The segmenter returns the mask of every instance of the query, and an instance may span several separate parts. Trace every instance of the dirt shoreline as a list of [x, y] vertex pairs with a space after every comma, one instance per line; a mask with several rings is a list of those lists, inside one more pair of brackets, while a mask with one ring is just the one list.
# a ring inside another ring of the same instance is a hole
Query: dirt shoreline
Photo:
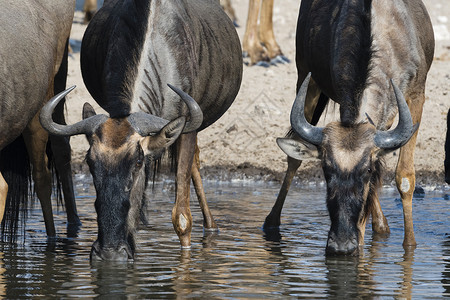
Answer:
[[[283, 137], [289, 128], [289, 114], [294, 97], [297, 75], [294, 61], [295, 55], [295, 31], [300, 1], [296, 0], [275, 1], [274, 14], [274, 28], [276, 37], [285, 55], [293, 61], [289, 64], [273, 66], [269, 68], [244, 66], [243, 80], [239, 94], [230, 109], [215, 123], [198, 134], [198, 140], [201, 151], [201, 171], [205, 179], [229, 180], [238, 179], [249, 179], [271, 181], [282, 181], [287, 164], [286, 157], [275, 143], [276, 137]], [[429, 72], [426, 89], [426, 100], [416, 148], [415, 161], [417, 183], [423, 185], [444, 185], [444, 150], [446, 114], [450, 106], [449, 96], [450, 88], [450, 36], [449, 27], [450, 5], [444, 0], [424, 0], [435, 30], [436, 46], [434, 62]], [[81, 120], [81, 110], [84, 102], [90, 102], [98, 112], [103, 112], [89, 94], [84, 86], [80, 69], [80, 53], [75, 51], [69, 60], [68, 86], [77, 85], [77, 89], [69, 95], [67, 103], [67, 123], [73, 123]], [[73, 169], [75, 173], [87, 173], [88, 169], [84, 159], [88, 146], [86, 140], [82, 135], [71, 138]], [[297, 173], [295, 182], [323, 181], [322, 170], [317, 162], [304, 163]], [[238, 36], [243, 37], [249, 0], [234, 0], [232, 3], [241, 26], [237, 28]], [[73, 45], [80, 44], [86, 26], [82, 24], [83, 16], [81, 12], [76, 12], [71, 35]], [[398, 151], [386, 156], [386, 168], [384, 183], [392, 186]], [[319, 123], [321, 125], [336, 119], [336, 107], [330, 106]]]
[[[276, 183], [281, 184], [285, 175], [285, 171], [275, 171], [272, 169], [263, 167], [259, 168], [248, 163], [244, 163], [239, 165], [233, 165], [207, 166], [201, 168], [201, 174], [203, 181], [222, 182], [242, 181], [251, 182], [259, 182]], [[292, 183], [293, 186], [312, 185], [323, 185], [325, 181], [322, 170], [319, 166], [310, 166], [306, 167], [300, 167], [295, 176]], [[443, 171], [423, 170], [418, 170], [416, 173], [416, 186], [434, 188], [439, 188], [449, 186], [443, 181]], [[161, 182], [167, 180], [175, 180], [175, 174], [170, 171], [168, 165], [159, 172], [155, 178], [156, 182]], [[74, 174], [84, 174], [90, 176], [88, 165], [84, 162], [78, 161], [72, 164]], [[384, 171], [382, 178], [383, 185], [391, 186], [395, 186], [395, 173], [392, 171]]]

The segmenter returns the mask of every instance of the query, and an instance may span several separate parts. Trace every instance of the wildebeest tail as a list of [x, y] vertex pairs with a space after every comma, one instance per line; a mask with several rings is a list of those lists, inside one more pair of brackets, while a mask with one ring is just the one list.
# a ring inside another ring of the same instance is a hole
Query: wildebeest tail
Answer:
[[17, 236], [16, 234], [19, 227], [19, 219], [23, 228], [26, 221], [28, 204], [31, 193], [31, 169], [30, 162], [23, 137], [19, 136], [18, 138], [3, 149], [0, 153], [0, 170], [4, 177], [8, 185], [8, 193], [6, 201], [4, 217], [1, 224], [1, 240], [15, 242]]

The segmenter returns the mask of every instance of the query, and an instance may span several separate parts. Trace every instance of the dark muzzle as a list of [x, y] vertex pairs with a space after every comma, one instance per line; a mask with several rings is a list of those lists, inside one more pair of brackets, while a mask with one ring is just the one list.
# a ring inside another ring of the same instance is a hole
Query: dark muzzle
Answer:
[[132, 260], [134, 256], [132, 251], [129, 245], [125, 243], [121, 243], [116, 247], [100, 247], [100, 244], [97, 239], [94, 243], [91, 249], [90, 257], [91, 261], [102, 261], [100, 260], [109, 261], [123, 261]]
[[337, 237], [337, 235], [332, 232], [330, 232], [327, 243], [326, 250], [326, 255], [356, 255], [358, 252], [358, 239], [356, 236], [344, 237]]

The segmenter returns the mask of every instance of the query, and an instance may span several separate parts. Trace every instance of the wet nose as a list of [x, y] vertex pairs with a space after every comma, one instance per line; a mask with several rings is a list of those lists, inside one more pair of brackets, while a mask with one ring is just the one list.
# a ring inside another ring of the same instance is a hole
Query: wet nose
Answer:
[[126, 261], [133, 258], [132, 252], [130, 248], [127, 244], [122, 243], [115, 247], [108, 247], [102, 248], [97, 240], [93, 245], [91, 249], [90, 257], [91, 261], [107, 260], [110, 261]]
[[337, 239], [334, 235], [330, 235], [328, 239], [326, 250], [327, 255], [353, 255], [357, 253], [358, 251], [358, 242], [356, 238]]

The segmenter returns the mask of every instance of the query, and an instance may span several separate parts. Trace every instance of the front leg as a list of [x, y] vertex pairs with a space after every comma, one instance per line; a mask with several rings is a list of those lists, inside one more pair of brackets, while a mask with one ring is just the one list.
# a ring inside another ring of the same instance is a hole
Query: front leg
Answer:
[[370, 212], [372, 216], [372, 230], [377, 233], [382, 234], [388, 234], [390, 233], [390, 229], [387, 220], [382, 211], [378, 195], [378, 189], [373, 196], [373, 200], [371, 201], [371, 205]]
[[34, 188], [40, 201], [44, 217], [47, 236], [52, 237], [56, 236], [56, 232], [53, 217], [51, 199], [51, 189], [52, 185], [51, 180], [51, 174], [47, 166], [48, 164], [48, 159], [46, 153], [46, 149], [48, 138], [48, 133], [44, 130], [40, 124], [38, 114], [37, 114], [28, 125], [23, 134], [27, 149], [33, 168], [32, 174], [34, 182]]
[[192, 179], [197, 196], [200, 207], [202, 211], [203, 217], [203, 222], [204, 230], [213, 231], [217, 231], [217, 226], [215, 222], [212, 214], [209, 208], [204, 190], [200, 173], [200, 160], [199, 156], [200, 152], [196, 142], [195, 148], [195, 152], [194, 161], [192, 165]]
[[[70, 137], [65, 137], [52, 135], [49, 137], [53, 156], [54, 162], [61, 181], [64, 198], [65, 207], [67, 215], [67, 226], [70, 231], [76, 231], [81, 226], [81, 222], [78, 216], [76, 205], [72, 179], [71, 154]], [[63, 101], [58, 104], [53, 113], [53, 120], [60, 124], [66, 124], [64, 116], [64, 105], [65, 101]]]
[[259, 39], [258, 30], [258, 19], [261, 6], [261, 0], [250, 0], [249, 4], [249, 8], [247, 20], [246, 27], [243, 39], [243, 48], [244, 56], [250, 57], [250, 65], [258, 64], [256, 63], [260, 62], [266, 62], [270, 60], [266, 52]]
[[[416, 246], [416, 242], [413, 229], [412, 202], [413, 194], [415, 187], [415, 179], [414, 156], [418, 129], [413, 135], [406, 145], [401, 148], [399, 158], [396, 169], [396, 184], [402, 200], [404, 223], [404, 237], [403, 246], [404, 248]], [[423, 104], [425, 100], [425, 96], [423, 93], [415, 99], [407, 99], [410, 108], [413, 124], [416, 124], [420, 123], [421, 119]]]
[[73, 186], [72, 176], [71, 159], [71, 150], [69, 142], [69, 138], [65, 137], [54, 136], [50, 136], [51, 145], [54, 158], [55, 162], [55, 166], [57, 170], [61, 181], [67, 218], [67, 227], [71, 230], [77, 230], [81, 226], [81, 222], [78, 216], [76, 205], [75, 196]]
[[404, 236], [403, 247], [416, 246], [415, 236], [413, 228], [412, 205], [412, 201], [415, 184], [415, 171], [413, 163], [414, 148], [416, 139], [417, 131], [409, 142], [401, 148], [400, 155], [396, 170], [396, 183], [402, 200], [404, 223]]
[[260, 21], [259, 38], [261, 42], [267, 50], [267, 53], [272, 63], [288, 63], [291, 61], [286, 57], [284, 56], [279, 45], [276, 41], [274, 32], [273, 27], [273, 12], [274, 0], [262, 0], [262, 4], [260, 17]]
[[176, 175], [176, 198], [175, 205], [172, 211], [172, 222], [175, 230], [180, 240], [182, 248], [190, 249], [191, 241], [192, 219], [190, 208], [190, 188], [191, 172], [196, 142], [196, 132], [191, 132], [180, 136], [177, 142], [177, 159], [178, 157]]
[[358, 227], [359, 235], [358, 240], [360, 246], [364, 244], [364, 240], [366, 224], [368, 219], [371, 214], [372, 216], [372, 229], [374, 233], [379, 234], [389, 234], [390, 232], [389, 226], [387, 220], [384, 215], [381, 208], [378, 195], [379, 190], [382, 184], [381, 179], [378, 172], [377, 176], [371, 178], [372, 185], [370, 189], [367, 201], [367, 208], [365, 208], [358, 223]]
[[287, 156], [288, 164], [288, 168], [277, 198], [275, 203], [271, 211], [264, 221], [263, 230], [278, 229], [281, 223], [280, 219], [281, 217], [281, 212], [286, 198], [291, 184], [294, 176], [301, 164], [303, 162]]

